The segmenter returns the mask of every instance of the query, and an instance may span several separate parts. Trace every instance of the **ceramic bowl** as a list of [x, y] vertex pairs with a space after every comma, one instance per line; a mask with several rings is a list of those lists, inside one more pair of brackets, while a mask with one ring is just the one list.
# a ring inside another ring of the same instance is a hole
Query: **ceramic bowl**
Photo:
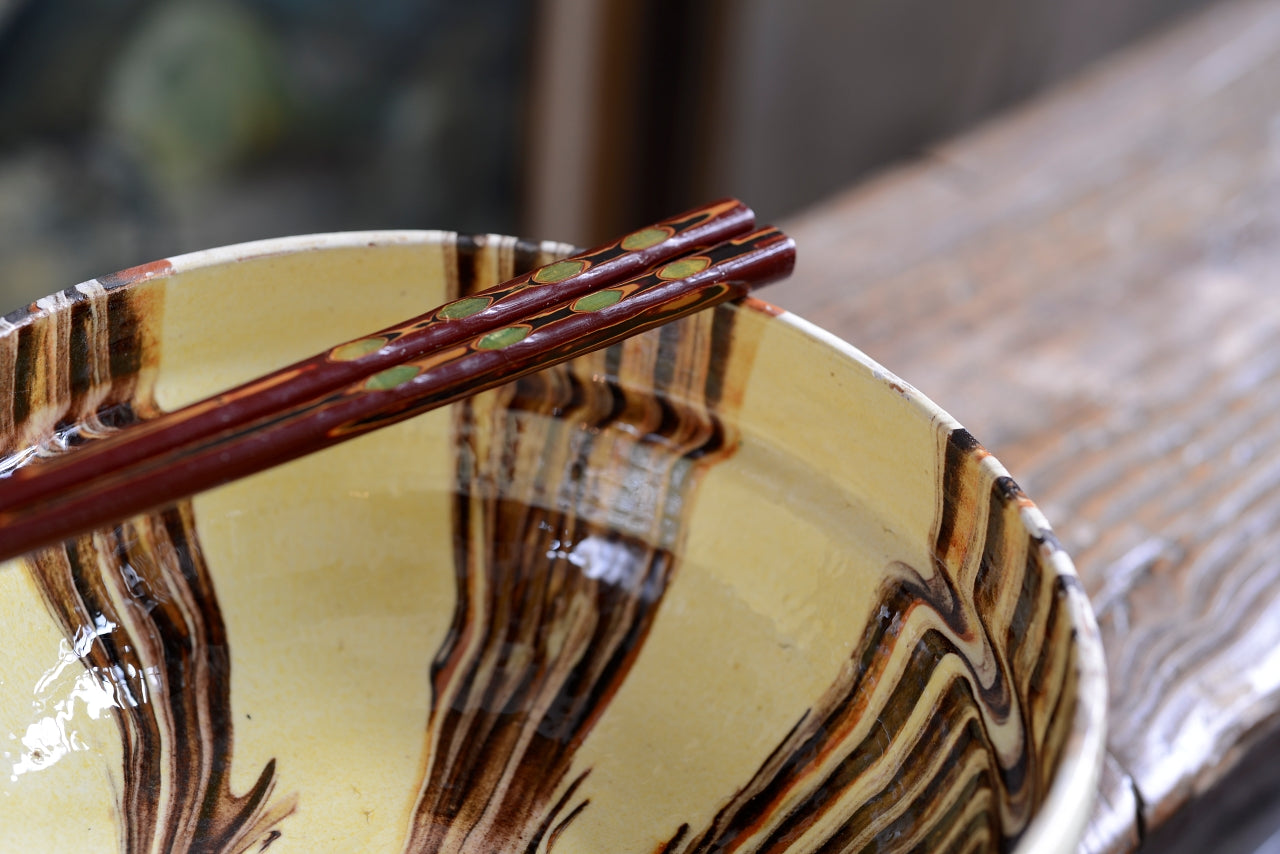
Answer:
[[[0, 849], [18, 851], [367, 852], [1074, 851], [1090, 808], [1101, 759], [1105, 690], [1097, 631], [1074, 572], [1040, 514], [992, 457], [945, 413], [852, 347], [765, 303], [751, 300], [704, 314], [402, 424], [0, 567]], [[282, 239], [192, 254], [89, 282], [6, 317], [0, 335], [0, 439], [5, 467], [59, 452], [557, 258], [569, 247], [435, 232], [379, 232]]]

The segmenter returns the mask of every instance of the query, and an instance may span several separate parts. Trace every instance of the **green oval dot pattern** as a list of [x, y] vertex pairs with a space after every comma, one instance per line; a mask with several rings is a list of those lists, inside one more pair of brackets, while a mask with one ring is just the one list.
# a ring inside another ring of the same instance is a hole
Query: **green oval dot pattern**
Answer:
[[501, 349], [521, 341], [530, 334], [531, 328], [527, 326], [513, 326], [491, 332], [480, 338], [476, 345], [479, 349], [494, 350]]
[[380, 349], [387, 343], [387, 338], [375, 336], [345, 343], [333, 349], [328, 356], [331, 360], [340, 362], [353, 361]]
[[652, 247], [671, 237], [674, 233], [673, 229], [666, 227], [649, 227], [626, 236], [620, 244], [623, 249], [629, 251], [637, 251]]
[[438, 312], [438, 317], [449, 320], [457, 320], [472, 316], [489, 307], [493, 301], [489, 298], [483, 297], [471, 297], [458, 300], [442, 307]]
[[703, 257], [696, 256], [677, 260], [666, 265], [659, 270], [657, 274], [659, 278], [666, 280], [676, 280], [688, 277], [704, 270], [710, 265], [710, 259]]
[[589, 264], [583, 260], [563, 260], [541, 268], [533, 275], [532, 281], [542, 284], [550, 284], [560, 282], [585, 270]]
[[422, 371], [419, 367], [412, 365], [399, 365], [378, 373], [369, 378], [364, 385], [366, 389], [374, 391], [384, 391], [394, 389], [415, 378]]
[[593, 312], [615, 304], [624, 297], [622, 291], [609, 289], [591, 293], [581, 297], [572, 304], [571, 309], [576, 312]]

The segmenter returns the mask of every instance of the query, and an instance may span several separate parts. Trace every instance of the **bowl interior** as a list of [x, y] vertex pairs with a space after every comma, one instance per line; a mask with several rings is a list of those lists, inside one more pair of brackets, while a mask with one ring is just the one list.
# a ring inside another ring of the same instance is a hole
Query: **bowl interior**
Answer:
[[[1003, 850], [1050, 833], [1062, 850], [1073, 850], [1101, 753], [1097, 638], [1071, 568], [1029, 500], [972, 438], [914, 391], [849, 348], [760, 302], [750, 301], [705, 313], [427, 415], [13, 562], [0, 570], [0, 617], [7, 642], [0, 678], [0, 823], [32, 850], [437, 851]], [[8, 467], [56, 453], [563, 256], [567, 246], [416, 231], [301, 238], [197, 253], [87, 283], [8, 317], [0, 331], [0, 375], [7, 384], [0, 440]]]

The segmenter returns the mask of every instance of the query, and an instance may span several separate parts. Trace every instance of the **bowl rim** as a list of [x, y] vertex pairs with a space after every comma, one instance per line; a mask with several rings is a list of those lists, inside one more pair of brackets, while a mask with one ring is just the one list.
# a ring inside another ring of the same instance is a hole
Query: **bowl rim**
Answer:
[[[1077, 849], [1093, 811], [1105, 755], [1108, 690], [1104, 651], [1096, 618], [1072, 560], [1061, 547], [1041, 511], [1029, 500], [1020, 507], [1020, 521], [1029, 534], [1038, 540], [1044, 561], [1062, 582], [1077, 647], [1077, 698], [1071, 728], [1049, 791], [1013, 850], [1019, 854], [1049, 851], [1073, 852]], [[421, 245], [444, 240], [459, 233], [446, 230], [395, 229], [317, 233], [269, 238], [184, 253], [118, 273], [113, 284], [127, 285], [153, 278], [252, 259], [322, 250]], [[800, 335], [832, 349], [870, 373], [877, 383], [891, 387], [922, 417], [940, 429], [958, 429], [961, 425], [939, 405], [850, 343], [791, 312], [751, 296], [741, 303], [743, 309], [768, 316], [770, 321], [785, 324]], [[7, 327], [25, 313], [56, 308], [48, 296], [5, 317]], [[985, 454], [979, 464], [993, 479], [1010, 475], [994, 455]], [[574, 247], [563, 242], [528, 240], [548, 250], [570, 253]], [[513, 239], [495, 233], [493, 239]]]

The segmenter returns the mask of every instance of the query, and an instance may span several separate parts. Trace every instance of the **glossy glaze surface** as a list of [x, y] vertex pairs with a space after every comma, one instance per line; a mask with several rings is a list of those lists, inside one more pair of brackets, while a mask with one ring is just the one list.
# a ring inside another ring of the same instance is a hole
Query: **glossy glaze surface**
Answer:
[[[761, 303], [749, 302], [691, 318], [441, 410], [10, 564], [0, 575], [0, 615], [14, 652], [0, 668], [0, 758], [0, 822], [26, 850], [179, 851], [656, 851], [999, 850], [1047, 839], [1071, 851], [1099, 761], [1101, 688], [1095, 632], [1070, 568], [1036, 510], [980, 446], [912, 390], [849, 349]], [[55, 433], [90, 436], [186, 404], [321, 349], [514, 275], [516, 264], [548, 265], [565, 247], [424, 232], [311, 238], [201, 253], [52, 299], [0, 336], [6, 376], [43, 377], [13, 394], [4, 449], [15, 460]]]

